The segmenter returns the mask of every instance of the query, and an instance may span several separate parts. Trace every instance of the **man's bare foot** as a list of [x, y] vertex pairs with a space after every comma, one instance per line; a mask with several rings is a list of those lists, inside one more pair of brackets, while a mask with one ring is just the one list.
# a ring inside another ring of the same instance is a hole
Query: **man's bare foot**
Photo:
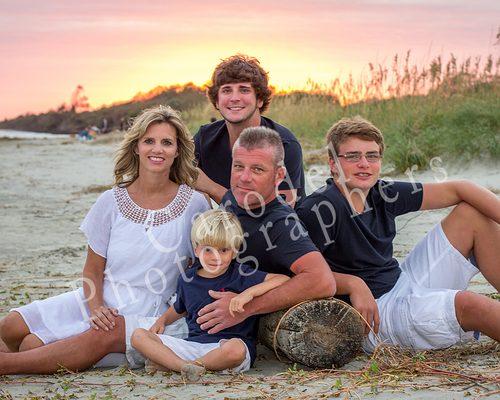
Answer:
[[197, 382], [206, 371], [205, 367], [201, 365], [193, 364], [187, 364], [183, 366], [181, 370], [181, 374], [182, 378], [190, 382]]

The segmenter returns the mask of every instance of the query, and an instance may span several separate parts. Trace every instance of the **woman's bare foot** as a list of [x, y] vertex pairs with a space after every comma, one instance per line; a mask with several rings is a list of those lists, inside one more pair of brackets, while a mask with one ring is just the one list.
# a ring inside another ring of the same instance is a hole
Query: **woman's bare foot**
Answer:
[[197, 382], [206, 371], [205, 367], [201, 365], [193, 364], [187, 364], [182, 367], [181, 371], [181, 375], [184, 380], [191, 382]]

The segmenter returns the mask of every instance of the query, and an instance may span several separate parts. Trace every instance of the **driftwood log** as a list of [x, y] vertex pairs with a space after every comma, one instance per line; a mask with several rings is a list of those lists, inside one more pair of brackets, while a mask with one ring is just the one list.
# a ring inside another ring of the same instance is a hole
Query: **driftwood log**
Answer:
[[276, 352], [280, 352], [293, 361], [315, 368], [339, 368], [353, 359], [360, 351], [363, 338], [364, 325], [356, 310], [344, 302], [334, 298], [324, 299], [304, 302], [287, 310], [278, 311], [261, 317], [259, 327], [259, 341]]

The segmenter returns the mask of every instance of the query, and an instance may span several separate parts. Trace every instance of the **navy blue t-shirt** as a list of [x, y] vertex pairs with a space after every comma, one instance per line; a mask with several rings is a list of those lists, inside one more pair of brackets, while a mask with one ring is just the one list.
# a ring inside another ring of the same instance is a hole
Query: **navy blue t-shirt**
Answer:
[[[226, 188], [230, 188], [230, 183], [232, 160], [232, 150], [229, 144], [229, 136], [226, 124], [224, 120], [220, 120], [209, 124], [201, 126], [198, 132], [194, 137], [195, 149], [195, 156], [198, 162], [198, 167], [205, 172], [210, 179]], [[276, 123], [270, 119], [265, 117], [261, 117], [261, 126], [270, 128], [279, 133], [283, 143], [285, 156], [284, 161], [287, 172], [285, 179], [279, 186], [279, 190], [297, 189], [297, 202], [305, 197], [305, 182], [302, 155], [302, 150], [300, 144], [292, 132], [283, 126]]]
[[187, 340], [202, 343], [216, 343], [223, 339], [239, 338], [244, 341], [249, 350], [252, 365], [256, 356], [256, 344], [258, 316], [252, 316], [234, 326], [227, 328], [216, 334], [208, 334], [196, 321], [200, 309], [214, 301], [208, 293], [209, 290], [239, 293], [264, 281], [267, 273], [256, 270], [248, 266], [233, 261], [224, 274], [214, 278], [206, 278], [198, 275], [197, 272], [202, 266], [197, 258], [195, 262], [185, 273], [186, 279], [181, 275], [178, 280], [177, 291], [177, 298], [174, 304], [175, 311], [180, 314], [187, 311], [186, 320], [189, 331]]
[[236, 215], [242, 226], [244, 233], [244, 242], [237, 257], [238, 261], [267, 272], [284, 274], [289, 276], [293, 275], [290, 268], [295, 261], [304, 255], [313, 251], [318, 251], [311, 240], [306, 230], [293, 209], [288, 205], [283, 203], [277, 198], [267, 204], [262, 208], [252, 209], [250, 212], [238, 205], [231, 191], [228, 191], [222, 199], [221, 207]]
[[326, 185], [308, 196], [297, 209], [297, 213], [307, 228], [310, 236], [330, 266], [333, 271], [357, 276], [364, 280], [376, 299], [392, 289], [399, 277], [401, 271], [398, 262], [393, 256], [393, 241], [396, 234], [395, 218], [400, 215], [421, 209], [423, 194], [422, 185], [403, 182], [390, 182], [379, 180], [367, 196], [367, 209], [361, 214], [355, 213], [332, 179], [328, 179]]

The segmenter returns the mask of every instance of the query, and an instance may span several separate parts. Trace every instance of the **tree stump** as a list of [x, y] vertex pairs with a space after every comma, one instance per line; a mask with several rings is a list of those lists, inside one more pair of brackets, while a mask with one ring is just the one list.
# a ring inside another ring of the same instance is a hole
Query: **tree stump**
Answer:
[[280, 351], [291, 360], [315, 368], [339, 368], [350, 361], [360, 352], [363, 339], [364, 325], [358, 313], [346, 303], [334, 298], [304, 302], [288, 310], [281, 310], [261, 317], [259, 327], [259, 341], [274, 351]]

